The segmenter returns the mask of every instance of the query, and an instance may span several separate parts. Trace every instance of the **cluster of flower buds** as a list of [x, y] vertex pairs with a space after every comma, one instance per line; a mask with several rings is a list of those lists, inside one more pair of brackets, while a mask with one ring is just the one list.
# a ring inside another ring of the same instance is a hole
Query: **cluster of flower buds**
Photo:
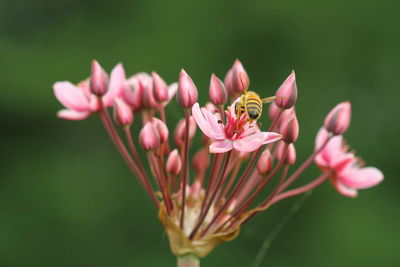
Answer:
[[[215, 74], [211, 75], [209, 90], [210, 103], [201, 106], [198, 102], [198, 93], [195, 83], [183, 69], [180, 74], [178, 82], [168, 85], [156, 72], [136, 74], [126, 79], [124, 69], [120, 63], [108, 75], [97, 61], [93, 62], [91, 76], [77, 85], [67, 82], [55, 82], [54, 87], [55, 97], [67, 108], [57, 113], [60, 118], [71, 120], [83, 120], [93, 113], [97, 113], [116, 147], [132, 172], [159, 210], [159, 217], [169, 237], [171, 249], [178, 256], [192, 254], [203, 258], [219, 243], [229, 241], [237, 236], [242, 224], [280, 200], [301, 194], [313, 189], [328, 179], [341, 194], [354, 197], [359, 189], [374, 186], [384, 179], [382, 174], [376, 167], [362, 168], [358, 159], [343, 146], [342, 135], [350, 125], [350, 104], [346, 102], [340, 104], [329, 113], [317, 138], [315, 151], [295, 170], [289, 176], [289, 169], [293, 167], [297, 157], [294, 143], [298, 139], [299, 125], [295, 109], [297, 90], [295, 72], [291, 73], [276, 92], [275, 100], [269, 107], [270, 124], [265, 131], [260, 128], [258, 121], [252, 119], [236, 105], [250, 82], [249, 77], [240, 61], [236, 60], [232, 67], [227, 73], [223, 83]], [[170, 140], [165, 108], [174, 95], [184, 117], [176, 124], [172, 144]], [[311, 182], [300, 187], [288, 189], [314, 160], [323, 171], [322, 175]], [[197, 126], [202, 137], [201, 148], [190, 154]], [[133, 139], [131, 134], [132, 126], [140, 129], [138, 140]], [[114, 108], [113, 118], [109, 114], [109, 108]], [[141, 153], [136, 149], [137, 143], [142, 147]], [[133, 120], [133, 113], [142, 120]], [[257, 91], [263, 96], [269, 92]], [[146, 160], [150, 168], [145, 167]], [[229, 105], [228, 98], [233, 101]]]

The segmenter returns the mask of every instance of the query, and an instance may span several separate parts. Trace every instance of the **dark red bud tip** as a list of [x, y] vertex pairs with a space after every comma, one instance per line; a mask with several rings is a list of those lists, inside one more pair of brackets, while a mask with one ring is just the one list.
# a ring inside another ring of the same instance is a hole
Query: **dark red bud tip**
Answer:
[[131, 108], [121, 99], [120, 98], [116, 98], [114, 104], [114, 114], [113, 112], [114, 117], [114, 121], [121, 127], [129, 125], [133, 122], [133, 116]]
[[280, 132], [283, 136], [282, 140], [287, 143], [293, 143], [297, 140], [299, 133], [299, 126], [297, 118], [295, 112], [292, 112], [290, 115], [286, 116], [285, 120], [282, 123], [280, 128]]
[[350, 124], [351, 118], [351, 106], [350, 102], [343, 102], [341, 103], [340, 103], [332, 109], [325, 119], [324, 126], [326, 130], [334, 135], [342, 135], [348, 128]]
[[186, 109], [191, 107], [197, 102], [198, 96], [198, 92], [196, 87], [194, 83], [188, 74], [182, 69], [180, 74], [176, 96], [177, 103], [182, 107]]
[[96, 60], [93, 60], [92, 65], [92, 67], [90, 79], [90, 89], [93, 94], [98, 96], [102, 96], [107, 92], [108, 82], [108, 75]]
[[288, 77], [282, 84], [277, 91], [276, 94], [277, 99], [275, 100], [275, 104], [279, 107], [281, 108], [288, 109], [294, 106], [296, 102], [297, 98], [297, 89], [295, 73], [293, 70], [292, 72]]
[[210, 82], [209, 92], [209, 96], [212, 103], [217, 106], [224, 105], [227, 101], [227, 92], [224, 83], [214, 74], [212, 74]]
[[157, 102], [164, 102], [168, 100], [168, 87], [166, 83], [156, 72], [151, 72], [153, 83], [152, 82], [152, 87], [154, 98]]

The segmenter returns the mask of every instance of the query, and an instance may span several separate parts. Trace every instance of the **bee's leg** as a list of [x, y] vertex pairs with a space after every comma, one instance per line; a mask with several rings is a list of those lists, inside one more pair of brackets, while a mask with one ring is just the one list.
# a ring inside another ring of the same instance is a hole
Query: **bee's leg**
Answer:
[[236, 117], [239, 119], [242, 113], [242, 109], [243, 105], [242, 105], [241, 101], [238, 101], [237, 103], [236, 101], [235, 108]]

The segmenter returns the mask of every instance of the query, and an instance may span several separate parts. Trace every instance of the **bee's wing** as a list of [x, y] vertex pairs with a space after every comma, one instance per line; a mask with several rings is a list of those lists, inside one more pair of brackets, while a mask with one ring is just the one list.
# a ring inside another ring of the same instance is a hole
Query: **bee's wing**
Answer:
[[261, 100], [263, 104], [270, 103], [278, 99], [282, 99], [286, 97], [280, 96], [272, 96], [270, 97], [262, 98]]
[[272, 96], [270, 97], [262, 98], [261, 101], [263, 104], [270, 103], [277, 99], [277, 98], [276, 96]]

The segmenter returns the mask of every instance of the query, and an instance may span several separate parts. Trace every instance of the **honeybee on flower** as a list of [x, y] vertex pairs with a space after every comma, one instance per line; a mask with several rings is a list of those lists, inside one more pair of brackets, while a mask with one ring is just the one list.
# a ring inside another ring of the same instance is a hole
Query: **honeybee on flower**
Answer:
[[[158, 211], [159, 218], [168, 236], [171, 250], [178, 258], [178, 266], [199, 266], [199, 259], [206, 256], [219, 244], [234, 239], [239, 233], [244, 223], [281, 200], [310, 191], [329, 179], [338, 192], [344, 195], [354, 197], [359, 189], [374, 186], [383, 181], [383, 175], [376, 167], [361, 168], [353, 153], [347, 151], [340, 140], [350, 124], [350, 103], [341, 103], [330, 112], [326, 118], [323, 131], [318, 134], [315, 149], [295, 171], [289, 172], [299, 156], [294, 145], [299, 135], [299, 125], [294, 107], [297, 99], [297, 89], [295, 73], [291, 73], [278, 89], [273, 97], [263, 101], [275, 101], [269, 106], [270, 125], [266, 130], [256, 124], [262, 112], [262, 100], [257, 93], [248, 90], [249, 78], [240, 61], [236, 60], [223, 81], [212, 73], [210, 82], [209, 95], [211, 102], [202, 107], [198, 102], [198, 93], [195, 83], [185, 71], [181, 69], [178, 82], [169, 85], [156, 73], [139, 73], [127, 78], [122, 64], [118, 64], [108, 75], [97, 61], [93, 61], [91, 77], [76, 86], [69, 82], [56, 82], [53, 87], [56, 98], [67, 108], [58, 113], [58, 117], [69, 120], [83, 120], [96, 112], [114, 144], [134, 176], [147, 193]], [[177, 124], [172, 139], [165, 107], [171, 103], [174, 96], [178, 105], [183, 109], [184, 116]], [[323, 173], [308, 184], [293, 188], [289, 188], [314, 161]], [[190, 161], [189, 152], [197, 132], [202, 134], [202, 146]], [[134, 140], [131, 133], [132, 127], [140, 128], [138, 140]], [[113, 118], [109, 112], [109, 108], [113, 108]], [[134, 115], [142, 119], [134, 122]], [[228, 97], [234, 101], [228, 104]], [[260, 195], [261, 201], [255, 202]], [[145, 160], [149, 167], [145, 169]]]

